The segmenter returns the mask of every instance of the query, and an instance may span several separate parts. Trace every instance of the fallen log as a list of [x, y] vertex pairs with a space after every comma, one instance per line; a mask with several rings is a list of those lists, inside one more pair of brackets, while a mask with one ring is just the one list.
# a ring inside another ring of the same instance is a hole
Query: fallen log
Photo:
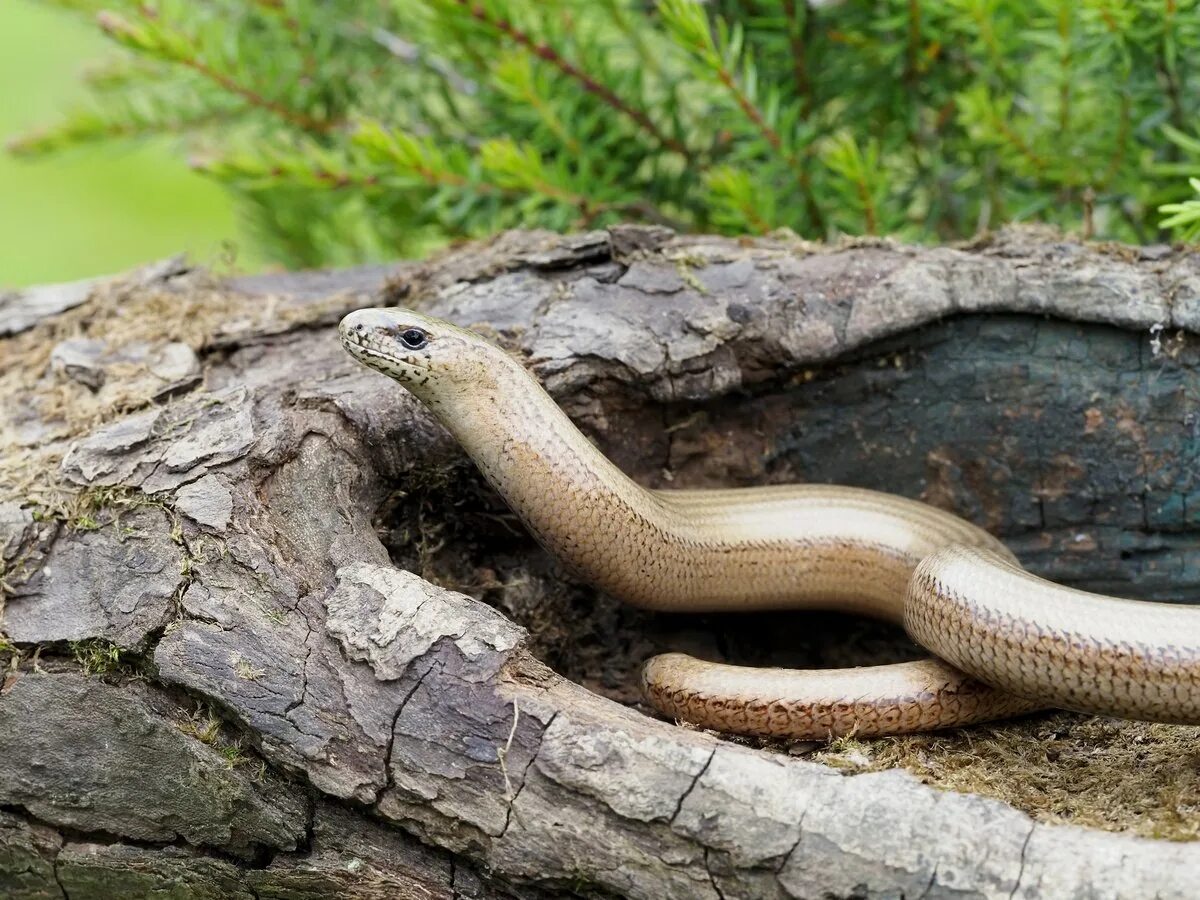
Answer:
[[1200, 871], [1196, 730], [1052, 714], [940, 737], [785, 747], [751, 746], [653, 719], [633, 691], [639, 661], [664, 648], [743, 662], [824, 666], [912, 658], [918, 651], [889, 629], [827, 616], [675, 617], [624, 609], [575, 581], [536, 547], [424, 408], [385, 378], [342, 353], [334, 325], [350, 308], [400, 302], [485, 331], [523, 358], [572, 417], [625, 470], [646, 485], [701, 486], [832, 480], [918, 497], [971, 519], [1004, 538], [1030, 569], [1057, 581], [1134, 597], [1187, 600], [1200, 586], [1200, 494], [1193, 475], [1200, 446], [1200, 256], [1168, 249], [1089, 245], [1023, 229], [957, 248], [912, 248], [871, 240], [830, 248], [785, 238], [735, 241], [633, 227], [571, 236], [513, 232], [421, 262], [337, 272], [221, 278], [174, 260], [120, 278], [0, 296], [0, 545], [4, 606], [0, 616], [0, 894], [21, 897], [147, 896], [169, 884], [191, 896], [532, 896], [567, 892], [645, 897], [1191, 897]]

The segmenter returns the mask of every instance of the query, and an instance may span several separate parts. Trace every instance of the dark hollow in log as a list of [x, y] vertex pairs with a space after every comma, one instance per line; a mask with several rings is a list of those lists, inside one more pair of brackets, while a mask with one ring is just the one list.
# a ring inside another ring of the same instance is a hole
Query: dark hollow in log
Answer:
[[419, 403], [340, 352], [333, 325], [349, 308], [398, 301], [486, 330], [525, 359], [585, 432], [645, 485], [714, 486], [809, 480], [863, 485], [928, 500], [1000, 533], [1031, 569], [1059, 581], [1131, 596], [1190, 601], [1200, 585], [1196, 334], [1200, 329], [1200, 257], [1163, 248], [1089, 247], [1037, 232], [1011, 231], [971, 247], [923, 249], [866, 241], [832, 249], [793, 241], [680, 238], [658, 229], [621, 228], [569, 237], [517, 232], [419, 264], [222, 281], [175, 260], [114, 280], [0, 296], [0, 547], [4, 604], [0, 626], [0, 895], [21, 897], [180, 896], [530, 896], [568, 892], [646, 897], [1190, 897], [1200, 871], [1196, 731], [1055, 714], [943, 736], [818, 747], [752, 747], [651, 719], [631, 689], [637, 664], [662, 648], [763, 664], [847, 665], [911, 657], [918, 652], [888, 628], [827, 616], [662, 616], [626, 609], [573, 580], [534, 544]]

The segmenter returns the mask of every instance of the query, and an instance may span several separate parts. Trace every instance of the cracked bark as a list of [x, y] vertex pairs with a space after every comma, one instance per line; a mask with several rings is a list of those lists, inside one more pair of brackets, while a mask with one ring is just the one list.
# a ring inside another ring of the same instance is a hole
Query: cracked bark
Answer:
[[674, 824], [678, 818], [685, 802], [691, 794], [700, 780], [708, 770], [717, 752], [717, 747], [714, 746], [711, 752], [701, 768], [680, 796], [673, 812], [668, 820], [669, 824]]
[[[12, 464], [0, 470], [0, 550], [5, 562], [2, 630], [22, 651], [0, 689], [0, 895], [19, 897], [151, 896], [173, 883], [200, 897], [489, 897], [571, 891], [645, 897], [1191, 897], [1200, 865], [1198, 847], [1037, 822], [993, 799], [935, 791], [902, 771], [854, 775], [659, 722], [632, 706], [635, 665], [655, 649], [681, 649], [750, 662], [839, 664], [912, 651], [869, 632], [856, 649], [831, 650], [821, 628], [796, 629], [791, 618], [663, 617], [623, 609], [572, 580], [532, 544], [424, 410], [383, 377], [358, 367], [340, 351], [332, 326], [347, 309], [398, 299], [493, 334], [527, 361], [570, 414], [624, 468], [645, 484], [689, 486], [799, 480], [842, 481], [925, 498], [1001, 533], [1030, 567], [1057, 580], [1144, 597], [1176, 596], [1200, 586], [1196, 492], [1200, 259], [1190, 254], [1080, 245], [1031, 232], [1011, 232], [974, 247], [922, 249], [870, 242], [835, 249], [795, 243], [675, 237], [660, 229], [626, 228], [571, 237], [513, 232], [423, 264], [221, 281], [173, 261], [118, 280], [0, 297], [0, 358], [21, 360], [0, 373], [0, 435]], [[95, 639], [122, 649], [120, 666], [85, 678], [69, 642]], [[156, 338], [122, 332], [141, 315], [176, 323]], [[197, 703], [223, 722], [201, 740]], [[90, 341], [63, 349], [52, 366], [48, 351], [79, 331]], [[55, 502], [63, 484], [89, 503]], [[177, 366], [155, 369], [170, 343]]]
[[[498, 837], [502, 839], [509, 829], [516, 804], [525, 786], [529, 770], [537, 760], [546, 732], [553, 724], [558, 712], [554, 711], [538, 739], [537, 744], [522, 770], [520, 783], [516, 790], [512, 791], [505, 814], [505, 819], [503, 827]], [[512, 788], [506, 785], [506, 796]], [[509, 734], [515, 734], [516, 721], [514, 719], [514, 731]], [[506, 756], [507, 752], [508, 744], [506, 744]], [[518, 709], [514, 704], [514, 710]]]
[[1034, 833], [1032, 826], [1022, 842], [1020, 855], [1018, 872], [1012, 890], [1009, 894], [1009, 900], [1013, 900], [1021, 886], [1023, 881], [1027, 852], [1030, 839]]

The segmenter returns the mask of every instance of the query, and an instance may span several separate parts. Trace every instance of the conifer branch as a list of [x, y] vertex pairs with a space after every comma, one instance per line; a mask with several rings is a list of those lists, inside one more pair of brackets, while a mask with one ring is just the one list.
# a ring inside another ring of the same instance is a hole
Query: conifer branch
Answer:
[[705, 185], [710, 192], [714, 219], [719, 225], [763, 235], [774, 228], [773, 219], [776, 213], [773, 197], [769, 194], [763, 195], [756, 191], [756, 185], [745, 171], [724, 164], [706, 174]]
[[908, 22], [905, 69], [905, 81], [912, 86], [919, 74], [919, 61], [921, 37], [921, 21], [922, 15], [921, 0], [908, 0]]
[[269, 112], [290, 124], [305, 131], [320, 134], [328, 133], [340, 124], [335, 121], [318, 119], [273, 100], [204, 62], [180, 35], [164, 35], [161, 31], [141, 28], [111, 12], [103, 11], [97, 15], [97, 22], [103, 32], [122, 44], [153, 53], [161, 58], [189, 69], [244, 100], [251, 105]]
[[1002, 118], [998, 117], [994, 120], [995, 127], [1008, 144], [1036, 170], [1043, 170], [1046, 166], [1045, 160], [1012, 128], [1009, 122]]
[[635, 50], [641, 63], [650, 71], [661, 74], [663, 60], [655, 55], [648, 44], [647, 34], [650, 30], [645, 27], [644, 21], [636, 23], [630, 21], [621, 8], [619, 0], [600, 0], [600, 4], [608, 14], [615, 26]]
[[301, 56], [303, 69], [310, 77], [315, 71], [318, 64], [308, 41], [296, 16], [288, 11], [283, 0], [252, 0], [256, 5], [277, 17], [283, 24], [291, 39], [292, 45]]
[[1071, 115], [1072, 58], [1071, 43], [1071, 19], [1072, 13], [1071, 4], [1064, 3], [1059, 6], [1058, 21], [1058, 33], [1062, 46], [1060, 56], [1059, 127], [1064, 138], [1070, 133]]
[[729, 53], [729, 47], [718, 47], [711, 34], [704, 9], [690, 0], [665, 0], [660, 5], [660, 10], [682, 44], [705, 66], [728, 93], [742, 113], [775, 151], [792, 161], [781, 137], [755, 104], [741, 88], [725, 58]]
[[1108, 164], [1100, 181], [1100, 186], [1107, 187], [1118, 175], [1124, 163], [1128, 149], [1131, 127], [1131, 101], [1128, 93], [1123, 91], [1120, 97], [1118, 117], [1118, 129], [1115, 144]]
[[479, 157], [484, 172], [491, 176], [492, 183], [502, 190], [536, 194], [577, 210], [584, 221], [593, 219], [605, 209], [605, 204], [577, 191], [554, 182], [535, 149], [528, 145], [520, 145], [509, 139], [498, 139], [485, 142], [480, 148]]
[[720, 82], [727, 90], [742, 112], [759, 131], [775, 151], [784, 156], [791, 165], [795, 166], [795, 159], [784, 148], [782, 139], [776, 130], [767, 122], [761, 112], [748, 98], [738, 85], [732, 74], [725, 66], [721, 65], [715, 71], [716, 76]]
[[549, 101], [541, 95], [536, 86], [532, 66], [528, 57], [524, 55], [516, 55], [495, 65], [494, 74], [502, 89], [518, 100], [528, 105], [563, 146], [574, 155], [579, 155], [583, 148], [579, 141], [569, 131]]
[[[306, 0], [44, 0], [96, 20], [98, 9], [100, 26], [130, 53], [85, 81], [92, 103], [50, 128], [14, 141], [11, 152], [53, 152], [95, 141], [164, 134], [213, 155], [196, 164], [246, 202], [262, 245], [288, 262], [333, 263], [517, 225], [558, 229], [633, 219], [730, 232], [763, 232], [784, 224], [821, 238], [836, 229], [897, 234], [909, 240], [965, 238], [978, 223], [998, 223], [1011, 211], [1069, 228], [1080, 221], [1082, 186], [1093, 188], [1097, 237], [1141, 240], [1163, 225], [1182, 238], [1200, 237], [1200, 198], [1182, 180], [1200, 174], [1200, 140], [1187, 133], [1200, 114], [1186, 50], [1200, 45], [1200, 0], [1105, 2], [1076, 11], [1064, 0], [1023, 7], [1014, 0], [933, 4], [912, 0], [822, 6], [819, 16], [796, 0], [603, 0], [547, 6], [538, 0], [395, 0], [357, 5]], [[383, 122], [373, 137], [348, 123]], [[1175, 199], [1163, 179], [1179, 179]]]
[[868, 143], [865, 157], [856, 140], [848, 132], [833, 136], [825, 158], [826, 165], [850, 184], [853, 200], [857, 204], [863, 216], [863, 231], [871, 236], [881, 232], [881, 215], [870, 179], [879, 179], [882, 185], [877, 146], [874, 141]]
[[796, 92], [801, 102], [801, 115], [806, 118], [811, 112], [814, 100], [811, 81], [808, 73], [807, 52], [807, 37], [813, 12], [805, 7], [803, 22], [798, 19], [796, 0], [783, 0], [783, 7], [788, 33], [789, 45], [792, 61], [792, 71]]
[[40, 129], [12, 138], [5, 145], [7, 151], [17, 156], [31, 157], [51, 153], [64, 148], [90, 142], [119, 139], [127, 140], [157, 134], [166, 130], [176, 134], [201, 130], [214, 125], [228, 122], [242, 115], [240, 110], [207, 108], [189, 111], [176, 109], [172, 114], [152, 117], [133, 115], [123, 117], [83, 110], [71, 114], [59, 125]]
[[[1162, 38], [1156, 57], [1158, 70], [1166, 86], [1170, 125], [1181, 131], [1187, 127], [1187, 115], [1185, 111], [1182, 87], [1178, 67], [1174, 64], [1173, 55], [1170, 47], [1171, 35], [1170, 31], [1173, 26], [1177, 7], [1175, 0], [1167, 0], [1164, 26]], [[1177, 145], [1172, 144], [1172, 149]]]
[[197, 58], [176, 60], [182, 65], [209, 79], [231, 93], [235, 94], [254, 106], [270, 112], [292, 125], [306, 131], [321, 134], [328, 133], [341, 123], [334, 121], [317, 119], [301, 111], [292, 109], [276, 101], [271, 100], [258, 92], [237, 82], [232, 78], [210, 67]]
[[[611, 212], [636, 213], [639, 218], [666, 218], [649, 204], [637, 203], [605, 202], [555, 182], [532, 147], [519, 145], [507, 139], [485, 141], [480, 147], [477, 156], [482, 177], [466, 175], [467, 161], [448, 156], [430, 143], [386, 127], [377, 121], [369, 120], [361, 123], [356, 133], [356, 141], [374, 160], [388, 163], [394, 172], [411, 174], [431, 187], [445, 187], [486, 196], [516, 198], [537, 195], [577, 211], [581, 222], [591, 222], [601, 215]], [[389, 175], [381, 172], [376, 183], [386, 183]]]
[[354, 188], [376, 188], [382, 183], [379, 174], [354, 171], [348, 168], [335, 168], [326, 164], [316, 163], [309, 164], [308, 160], [259, 160], [244, 158], [223, 159], [194, 156], [187, 162], [193, 171], [223, 179], [250, 184], [259, 189], [276, 184], [294, 183], [299, 180], [320, 187], [335, 190]]
[[682, 142], [664, 133], [644, 111], [628, 103], [617, 95], [612, 89], [593, 78], [563, 57], [552, 47], [536, 40], [505, 18], [491, 15], [483, 6], [470, 0], [453, 0], [456, 4], [466, 10], [476, 20], [491, 27], [579, 84], [582, 88], [637, 124], [660, 145], [690, 160], [692, 154]]
[[95, 95], [123, 91], [136, 87], [140, 84], [160, 78], [163, 73], [163, 67], [156, 61], [138, 58], [128, 59], [108, 59], [99, 64], [88, 66], [82, 73], [82, 80]]
[[866, 234], [875, 235], [879, 234], [878, 216], [873, 199], [864, 180], [857, 179], [854, 183], [859, 195], [864, 214], [864, 225]]
[[[785, 141], [747, 91], [743, 90], [733, 70], [739, 53], [740, 39], [728, 37], [721, 22], [720, 40], [713, 38], [704, 9], [688, 0], [660, 0], [659, 9], [678, 39], [728, 93], [744, 117], [767, 143], [770, 148], [793, 171], [804, 199], [809, 220], [821, 234], [825, 231], [824, 219], [812, 190], [811, 176], [804, 162]], [[752, 60], [745, 58], [742, 63], [749, 74], [754, 72]]]
[[300, 25], [296, 17], [288, 12], [283, 0], [251, 0], [259, 7], [271, 13], [280, 17], [288, 31], [295, 37], [299, 37], [301, 33]]

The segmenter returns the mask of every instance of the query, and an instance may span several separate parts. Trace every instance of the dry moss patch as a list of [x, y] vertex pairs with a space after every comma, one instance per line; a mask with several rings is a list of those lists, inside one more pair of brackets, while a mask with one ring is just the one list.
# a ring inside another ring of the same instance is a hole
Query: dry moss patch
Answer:
[[58, 478], [58, 467], [69, 441], [118, 416], [156, 404], [169, 405], [174, 399], [144, 377], [146, 365], [117, 363], [106, 366], [107, 379], [101, 390], [55, 372], [50, 360], [55, 347], [65, 340], [85, 338], [102, 342], [110, 352], [136, 344], [159, 346], [170, 343], [184, 344], [199, 356], [217, 346], [263, 334], [275, 334], [323, 320], [345, 311], [347, 297], [336, 295], [318, 302], [292, 304], [283, 297], [248, 297], [226, 291], [205, 272], [197, 271], [172, 279], [169, 288], [156, 282], [141, 284], [139, 272], [99, 285], [84, 304], [45, 320], [23, 333], [0, 340], [0, 396], [9, 400], [0, 406], [0, 501], [13, 500], [61, 519], [74, 491]]
[[810, 758], [848, 773], [903, 767], [934, 787], [995, 797], [1041, 821], [1068, 823], [1171, 840], [1200, 839], [1200, 727], [1162, 725], [1058, 712], [1028, 717], [1017, 721], [950, 732], [870, 741], [840, 740], [812, 752]]

